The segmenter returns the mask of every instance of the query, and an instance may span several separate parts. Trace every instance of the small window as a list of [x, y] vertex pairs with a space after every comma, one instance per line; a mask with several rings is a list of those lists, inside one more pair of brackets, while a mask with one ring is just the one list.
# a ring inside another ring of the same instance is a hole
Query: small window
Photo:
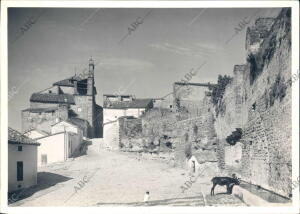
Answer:
[[256, 109], [256, 101], [253, 105], [252, 103], [252, 111], [255, 111]]
[[18, 146], [18, 151], [22, 151], [22, 146]]
[[170, 105], [170, 108], [172, 108], [172, 105]]
[[41, 112], [39, 112], [39, 115], [41, 115]]
[[50, 95], [52, 92], [51, 90], [48, 91]]
[[249, 144], [252, 145], [252, 141], [251, 140]]

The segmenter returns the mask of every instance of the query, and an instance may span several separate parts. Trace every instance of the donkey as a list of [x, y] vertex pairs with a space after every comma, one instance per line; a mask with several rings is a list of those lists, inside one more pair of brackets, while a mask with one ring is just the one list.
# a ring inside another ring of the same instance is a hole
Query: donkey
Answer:
[[240, 183], [240, 179], [238, 178], [234, 175], [233, 174], [233, 178], [229, 177], [215, 177], [211, 180], [213, 183], [213, 185], [211, 189], [211, 196], [215, 195], [214, 194], [214, 190], [216, 185], [218, 185], [222, 186], [226, 185], [227, 189], [227, 194], [231, 194], [233, 185], [239, 185]]

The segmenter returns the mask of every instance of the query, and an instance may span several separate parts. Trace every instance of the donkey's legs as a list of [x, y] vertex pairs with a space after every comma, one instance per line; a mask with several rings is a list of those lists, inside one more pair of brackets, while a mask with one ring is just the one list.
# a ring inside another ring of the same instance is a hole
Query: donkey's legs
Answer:
[[211, 196], [215, 195], [214, 194], [214, 191], [215, 187], [217, 184], [213, 183], [213, 187], [211, 189]]

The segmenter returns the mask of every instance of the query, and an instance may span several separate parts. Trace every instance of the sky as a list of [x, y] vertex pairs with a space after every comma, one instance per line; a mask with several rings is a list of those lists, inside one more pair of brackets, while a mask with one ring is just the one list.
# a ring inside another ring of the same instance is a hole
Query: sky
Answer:
[[[155, 98], [162, 97], [172, 91], [172, 83], [183, 79], [185, 74], [205, 63], [205, 64], [189, 82], [216, 83], [218, 75], [233, 75], [233, 65], [242, 64], [246, 62], [245, 41], [245, 35], [247, 26], [251, 26], [257, 17], [276, 17], [281, 9], [275, 8], [171, 8], [38, 8], [9, 8], [8, 13], [8, 86], [9, 100], [8, 109], [9, 113], [8, 118], [10, 127], [21, 130], [21, 110], [29, 107], [31, 94], [49, 87], [55, 82], [81, 73], [88, 68], [88, 60], [92, 57], [95, 62], [95, 84], [97, 91], [96, 101], [99, 106], [103, 104], [103, 94], [116, 93], [132, 94], [139, 98]], [[244, 27], [238, 27], [243, 20], [250, 21], [248, 25]], [[236, 27], [240, 29], [237, 33]]]

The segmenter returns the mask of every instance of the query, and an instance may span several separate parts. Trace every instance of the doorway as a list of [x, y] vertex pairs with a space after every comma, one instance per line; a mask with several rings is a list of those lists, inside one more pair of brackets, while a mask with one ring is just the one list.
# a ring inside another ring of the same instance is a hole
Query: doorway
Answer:
[[17, 181], [23, 181], [23, 162], [22, 161], [18, 161], [17, 164]]
[[194, 159], [192, 162], [192, 172], [195, 173], [196, 171], [196, 165]]
[[47, 155], [46, 154], [42, 154], [41, 157], [42, 165], [46, 165], [47, 163]]

